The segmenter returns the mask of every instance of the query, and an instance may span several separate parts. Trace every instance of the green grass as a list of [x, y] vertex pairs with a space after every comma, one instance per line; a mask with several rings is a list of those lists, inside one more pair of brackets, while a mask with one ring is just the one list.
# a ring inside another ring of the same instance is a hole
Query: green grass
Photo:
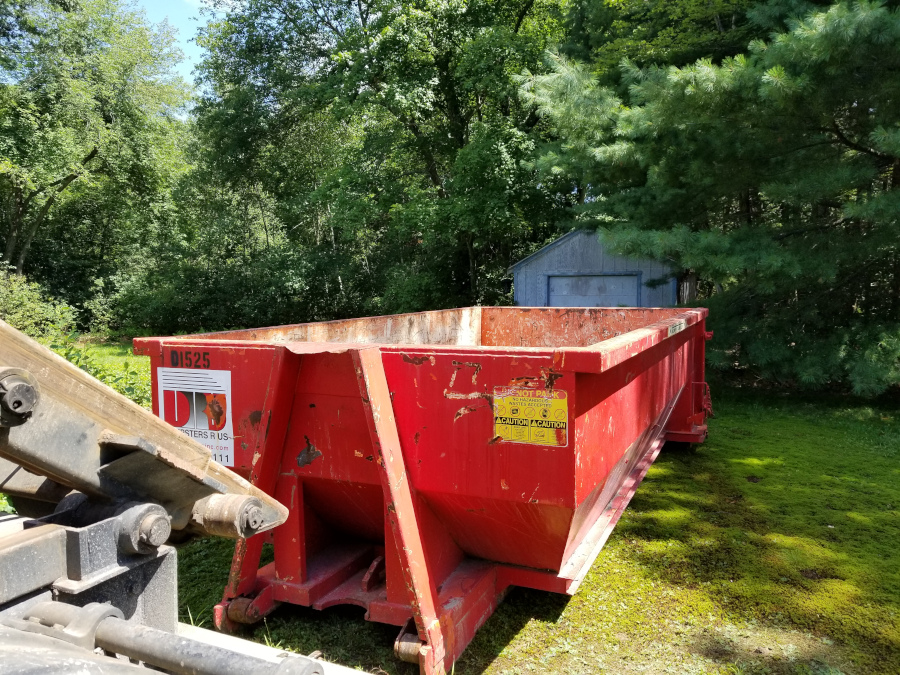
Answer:
[[146, 357], [137, 357], [132, 354], [131, 342], [83, 342], [69, 336], [52, 342], [52, 348], [79, 367], [117, 391], [146, 408], [151, 409], [150, 359]]
[[[693, 451], [665, 450], [652, 468], [577, 595], [572, 598], [515, 588], [473, 641], [456, 665], [456, 673], [776, 673], [817, 674], [900, 673], [900, 415], [890, 403], [877, 407], [844, 399], [719, 392], [707, 443]], [[413, 675], [417, 668], [394, 661], [390, 648], [397, 629], [364, 622], [361, 610], [342, 608], [320, 611], [284, 606], [247, 637], [303, 652], [321, 648], [327, 659], [368, 670]], [[206, 540], [187, 545], [181, 553], [180, 574], [182, 613], [207, 624], [226, 580], [231, 549], [227, 542]]]
[[131, 341], [121, 342], [81, 343], [83, 347], [89, 349], [94, 356], [96, 361], [103, 366], [111, 369], [118, 368], [124, 368], [126, 364], [131, 364], [132, 367], [139, 368], [146, 371], [149, 376], [150, 366], [149, 357], [137, 357], [133, 355]]

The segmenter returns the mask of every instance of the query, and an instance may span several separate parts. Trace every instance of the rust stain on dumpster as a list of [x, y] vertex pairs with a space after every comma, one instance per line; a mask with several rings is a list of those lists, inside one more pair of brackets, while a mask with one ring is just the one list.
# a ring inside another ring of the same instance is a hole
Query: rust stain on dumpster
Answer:
[[417, 366], [421, 365], [429, 361], [431, 365], [435, 364], [435, 356], [411, 356], [405, 353], [402, 353], [402, 357], [403, 361]]

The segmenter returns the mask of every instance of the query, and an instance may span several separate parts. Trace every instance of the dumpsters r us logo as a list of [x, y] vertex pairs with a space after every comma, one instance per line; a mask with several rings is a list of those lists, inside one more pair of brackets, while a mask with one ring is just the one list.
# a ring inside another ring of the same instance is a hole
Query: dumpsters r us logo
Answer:
[[234, 442], [231, 409], [231, 372], [222, 370], [200, 370], [159, 367], [158, 372], [160, 417], [184, 433], [210, 449], [214, 460], [226, 466], [234, 467]]

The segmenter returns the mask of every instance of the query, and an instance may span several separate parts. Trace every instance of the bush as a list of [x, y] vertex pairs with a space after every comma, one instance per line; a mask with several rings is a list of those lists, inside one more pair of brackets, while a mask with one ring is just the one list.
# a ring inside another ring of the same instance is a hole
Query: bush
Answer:
[[[24, 276], [2, 271], [0, 275], [0, 317], [13, 327], [49, 346], [54, 351], [87, 373], [146, 408], [150, 408], [150, 387], [149, 374], [138, 369], [133, 362], [127, 361], [123, 364], [105, 363], [92, 346], [81, 342], [80, 337], [74, 330], [76, 323], [76, 309], [67, 304], [50, 297], [39, 284], [28, 282]], [[0, 513], [4, 507], [0, 501]]]
[[79, 342], [78, 333], [59, 334], [48, 344], [52, 350], [82, 370], [119, 393], [125, 396], [146, 409], [151, 409], [151, 389], [150, 372], [148, 367], [142, 368], [139, 361], [127, 359], [122, 363], [105, 359], [103, 355], [103, 348], [92, 344]]
[[28, 282], [24, 276], [11, 273], [7, 271], [0, 271], [0, 318], [15, 328], [35, 339], [48, 339], [54, 335], [68, 333], [74, 328], [76, 319], [76, 310], [67, 304], [50, 297], [39, 284]]

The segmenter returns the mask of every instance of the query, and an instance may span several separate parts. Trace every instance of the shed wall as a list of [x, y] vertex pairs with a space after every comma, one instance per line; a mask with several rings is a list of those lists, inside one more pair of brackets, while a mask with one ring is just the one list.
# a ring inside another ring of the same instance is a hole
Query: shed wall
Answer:
[[[671, 269], [662, 263], [651, 260], [643, 260], [607, 254], [595, 232], [578, 231], [566, 235], [513, 267], [515, 303], [521, 306], [551, 306], [551, 285], [555, 288], [561, 287], [560, 278], [599, 275], [623, 276], [632, 275], [637, 279], [638, 297], [635, 307], [671, 307], [677, 303], [677, 283]], [[668, 282], [652, 288], [647, 283], [662, 278], [669, 278]], [[612, 302], [611, 306], [616, 306], [619, 302]]]

